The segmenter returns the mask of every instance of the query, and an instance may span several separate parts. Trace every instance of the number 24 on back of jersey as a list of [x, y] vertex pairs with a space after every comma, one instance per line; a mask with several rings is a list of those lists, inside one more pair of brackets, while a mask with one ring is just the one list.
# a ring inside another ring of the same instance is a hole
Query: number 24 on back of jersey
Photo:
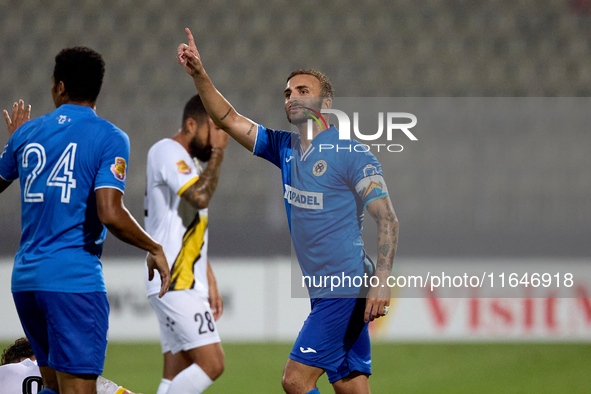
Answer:
[[[61, 187], [61, 203], [70, 203], [71, 189], [76, 188], [76, 181], [73, 174], [77, 145], [76, 143], [70, 143], [62, 153], [58, 161], [51, 171], [47, 181], [47, 186]], [[30, 143], [25, 146], [22, 157], [22, 168], [29, 168], [29, 156], [34, 155], [37, 159], [37, 163], [28, 175], [26, 179], [23, 193], [25, 202], [44, 202], [44, 196], [42, 192], [32, 192], [33, 185], [38, 177], [44, 169], [46, 162], [46, 155], [44, 147], [38, 143]]]

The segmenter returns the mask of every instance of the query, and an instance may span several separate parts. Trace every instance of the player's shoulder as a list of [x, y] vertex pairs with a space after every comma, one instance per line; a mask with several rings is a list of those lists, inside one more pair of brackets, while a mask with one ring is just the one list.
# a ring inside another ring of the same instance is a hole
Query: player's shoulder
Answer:
[[23, 381], [27, 378], [32, 378], [36, 377], [41, 380], [41, 374], [36, 362], [27, 358], [23, 361], [19, 363], [12, 363], [0, 366], [0, 391], [10, 393], [20, 393], [23, 385]]
[[283, 130], [270, 129], [259, 124], [255, 144], [255, 154], [259, 154], [256, 152], [265, 149], [261, 147], [271, 148], [275, 150], [282, 150], [291, 148], [295, 146], [299, 143], [300, 136], [298, 132]]
[[265, 126], [259, 124], [258, 127], [258, 132], [264, 132], [268, 134], [273, 137], [277, 138], [286, 139], [299, 138], [299, 133], [294, 131], [291, 131], [276, 129], [269, 128]]
[[89, 119], [88, 122], [96, 127], [96, 131], [100, 132], [101, 135], [105, 138], [113, 138], [117, 137], [122, 138], [129, 141], [128, 135], [120, 128], [109, 121], [103, 118], [97, 116]]
[[[322, 152], [326, 158], [325, 160], [344, 174], [350, 174], [361, 170], [364, 174], [381, 173], [381, 165], [379, 161], [372, 151], [370, 146], [354, 139], [338, 139], [338, 130], [326, 141], [330, 148]], [[338, 145], [339, 149], [335, 149]]]
[[329, 144], [323, 151], [334, 156], [335, 159], [341, 159], [346, 162], [351, 160], [358, 159], [377, 160], [375, 156], [372, 152], [370, 146], [354, 139], [340, 139], [339, 131], [333, 126], [325, 132], [326, 136], [322, 142]]
[[0, 370], [4, 373], [9, 372], [15, 374], [24, 373], [28, 373], [28, 374], [36, 372], [39, 374], [39, 369], [36, 361], [32, 361], [31, 359], [27, 358], [22, 361], [17, 363], [11, 363], [0, 366]]
[[30, 120], [26, 122], [17, 129], [14, 134], [13, 138], [18, 139], [22, 138], [26, 138], [32, 132], [33, 132], [41, 127], [50, 119], [52, 114], [50, 113], [34, 119]]
[[149, 149], [148, 156], [154, 156], [154, 157], [163, 155], [172, 154], [178, 155], [179, 153], [182, 154], [187, 151], [181, 144], [170, 138], [165, 138], [161, 140], [152, 145], [153, 146]]

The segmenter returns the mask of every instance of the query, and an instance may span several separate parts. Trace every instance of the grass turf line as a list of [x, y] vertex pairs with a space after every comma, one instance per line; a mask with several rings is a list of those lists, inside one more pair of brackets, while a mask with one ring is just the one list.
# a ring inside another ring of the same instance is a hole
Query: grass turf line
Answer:
[[[374, 375], [370, 379], [372, 393], [531, 393], [589, 393], [589, 371], [591, 367], [591, 344], [397, 344], [373, 342], [372, 346]], [[222, 377], [207, 390], [208, 394], [235, 393], [282, 393], [280, 382], [283, 368], [292, 344], [223, 344], [226, 355], [226, 369]], [[138, 393], [149, 394], [155, 393], [161, 378], [162, 368], [162, 357], [158, 343], [132, 344], [110, 342], [103, 376]], [[333, 393], [325, 375], [319, 381], [320, 392]], [[3, 342], [2, 349], [8, 345]]]

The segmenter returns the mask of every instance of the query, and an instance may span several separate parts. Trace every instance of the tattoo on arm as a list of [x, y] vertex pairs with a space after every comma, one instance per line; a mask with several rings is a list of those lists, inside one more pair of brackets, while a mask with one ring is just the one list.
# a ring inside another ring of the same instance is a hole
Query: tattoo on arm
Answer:
[[379, 258], [378, 261], [376, 268], [377, 271], [384, 271], [391, 272], [392, 264], [388, 262], [385, 258]]
[[207, 207], [217, 186], [219, 178], [221, 165], [223, 158], [223, 151], [215, 149], [212, 153], [211, 157], [205, 170], [201, 175], [198, 181], [187, 189], [181, 196], [190, 203], [194, 207], [198, 209], [202, 209]]
[[230, 107], [226, 114], [222, 117], [219, 119], [223, 121], [229, 114], [231, 111], [232, 107]]
[[385, 206], [380, 207], [379, 211], [375, 213], [374, 217], [378, 225], [378, 247], [379, 253], [377, 266], [376, 267], [377, 271], [384, 271], [391, 272], [394, 257], [397, 249], [398, 231], [398, 222], [390, 204], [386, 204]]
[[246, 134], [249, 135], [251, 134], [253, 127], [254, 129], [254, 124], [255, 123], [251, 124], [251, 126], [249, 130]]

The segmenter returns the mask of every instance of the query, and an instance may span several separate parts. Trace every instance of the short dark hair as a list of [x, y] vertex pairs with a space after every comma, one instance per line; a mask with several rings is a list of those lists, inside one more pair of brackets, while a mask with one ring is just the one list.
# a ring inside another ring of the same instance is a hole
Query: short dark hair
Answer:
[[206, 110], [200, 97], [197, 93], [187, 102], [184, 108], [182, 122], [183, 127], [188, 118], [192, 118], [200, 124], [207, 119], [208, 115]]
[[322, 73], [316, 70], [310, 69], [299, 69], [292, 72], [288, 77], [286, 83], [293, 77], [297, 75], [310, 75], [315, 77], [319, 80], [321, 87], [321, 97], [332, 98], [334, 97], [334, 90], [330, 82], [326, 76]]
[[105, 63], [100, 54], [89, 48], [83, 47], [64, 48], [55, 58], [55, 64], [53, 74], [55, 83], [63, 82], [65, 87], [65, 91], [71, 101], [88, 101], [92, 102], [96, 101], [102, 85], [105, 69]]
[[6, 348], [2, 353], [0, 365], [3, 365], [20, 362], [21, 358], [29, 358], [35, 355], [30, 344], [27, 338], [23, 337], [16, 340], [15, 343]]

